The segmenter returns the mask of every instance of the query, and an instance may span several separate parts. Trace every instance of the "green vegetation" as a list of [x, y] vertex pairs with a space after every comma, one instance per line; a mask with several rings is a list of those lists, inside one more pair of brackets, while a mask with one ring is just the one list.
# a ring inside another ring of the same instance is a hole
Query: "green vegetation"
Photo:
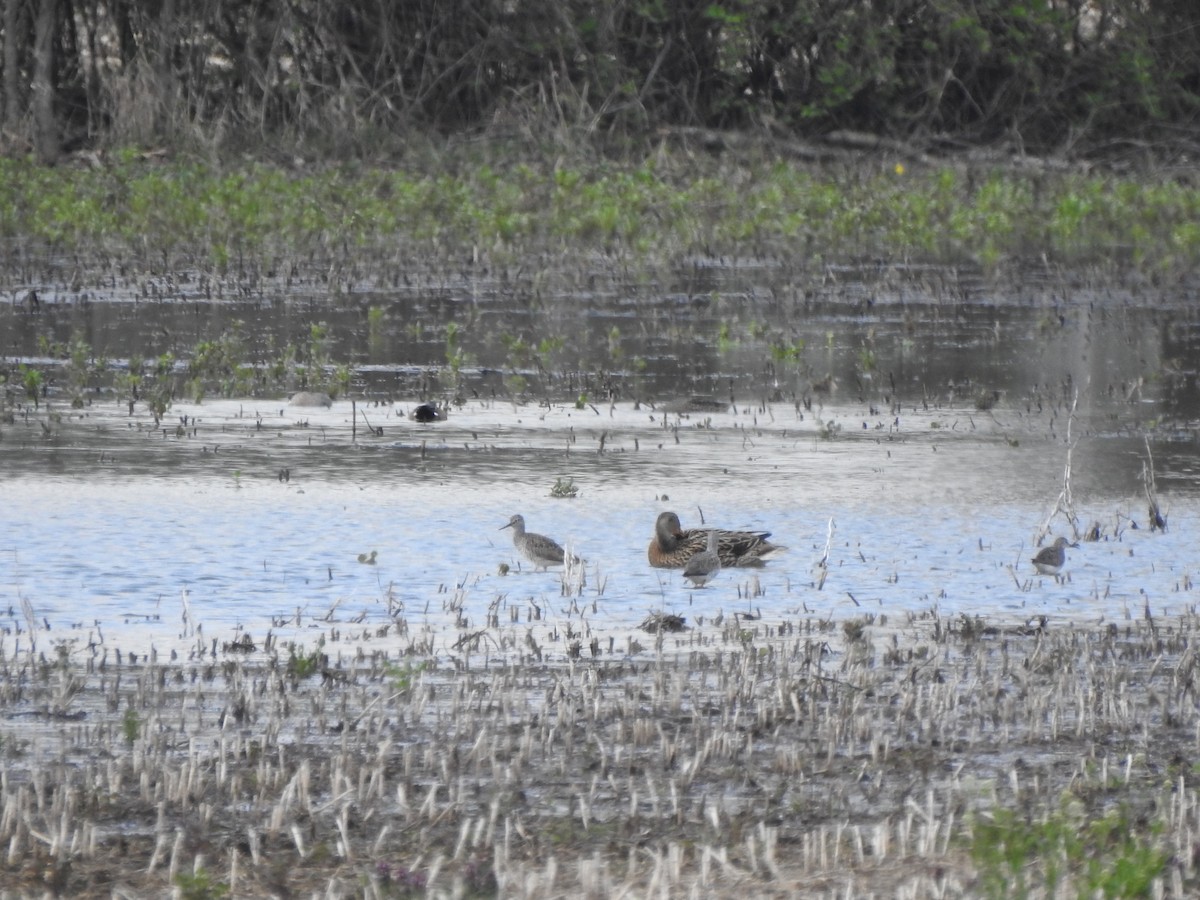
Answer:
[[1027, 820], [1003, 808], [974, 822], [971, 848], [984, 896], [1000, 898], [1022, 898], [1032, 896], [1058, 896], [1124, 898], [1151, 896], [1154, 880], [1162, 876], [1170, 855], [1155, 839], [1163, 831], [1160, 825], [1139, 828], [1126, 808], [1111, 811], [1098, 819], [1084, 820], [1081, 813], [1066, 806], [1038, 821]]
[[387, 667], [386, 674], [390, 681], [394, 694], [406, 695], [410, 693], [422, 673], [433, 670], [434, 662], [426, 660], [418, 663], [407, 663], [402, 666], [396, 665]]
[[229, 886], [222, 882], [217, 882], [205, 869], [198, 869], [192, 872], [179, 872], [174, 879], [182, 900], [219, 900], [229, 895]]
[[39, 399], [42, 393], [44, 381], [41, 371], [35, 368], [22, 364], [19, 368], [26, 397], [34, 403], [36, 409], [39, 405]]
[[318, 649], [313, 650], [306, 653], [294, 645], [289, 645], [286, 666], [286, 672], [293, 681], [299, 681], [310, 677], [320, 672], [327, 661], [325, 654]]
[[[311, 265], [315, 271], [372, 258], [387, 266], [413, 256], [443, 262], [452, 247], [487, 247], [499, 259], [525, 258], [548, 246], [561, 247], [567, 258], [599, 251], [652, 268], [696, 256], [762, 254], [794, 259], [796, 247], [811, 248], [802, 265], [870, 259], [991, 266], [1032, 259], [1068, 266], [1140, 266], [1168, 275], [1191, 270], [1200, 250], [1200, 187], [1159, 177], [970, 170], [949, 166], [822, 169], [781, 162], [690, 161], [667, 154], [617, 173], [604, 166], [572, 171], [519, 164], [501, 170], [481, 166], [451, 175], [350, 167], [303, 175], [261, 164], [232, 171], [185, 161], [164, 166], [128, 159], [100, 169], [49, 169], [25, 160], [0, 159], [0, 235], [86, 259], [133, 258], [150, 273], [193, 264], [218, 273], [249, 266], [262, 270]], [[319, 367], [326, 337], [315, 324], [305, 364]], [[462, 363], [457, 335], [446, 334], [447, 361]], [[215, 346], [213, 364], [221, 366], [224, 347]], [[382, 320], [376, 312], [369, 325], [377, 331]]]
[[122, 717], [121, 726], [124, 739], [126, 743], [131, 745], [136, 742], [141, 732], [142, 721], [138, 713], [132, 706], [128, 706]]

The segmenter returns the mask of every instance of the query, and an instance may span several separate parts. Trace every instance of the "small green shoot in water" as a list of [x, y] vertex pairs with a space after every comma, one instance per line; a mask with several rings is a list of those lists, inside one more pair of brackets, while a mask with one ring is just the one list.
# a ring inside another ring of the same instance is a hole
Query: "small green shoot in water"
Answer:
[[139, 713], [131, 706], [126, 708], [121, 724], [123, 736], [127, 744], [131, 745], [135, 743], [140, 735], [141, 727], [141, 721]]
[[393, 689], [397, 694], [407, 694], [411, 692], [419, 675], [432, 668], [432, 664], [428, 661], [423, 661], [415, 664], [407, 663], [403, 666], [393, 666], [388, 668], [387, 673], [391, 681]]
[[319, 672], [323, 661], [323, 654], [318, 650], [311, 651], [306, 654], [299, 653], [294, 646], [289, 646], [289, 656], [286, 666], [288, 675], [297, 680], [305, 679]]
[[215, 882], [207, 871], [201, 868], [191, 872], [179, 872], [174, 879], [182, 900], [219, 900], [229, 895], [230, 887], [222, 882]]

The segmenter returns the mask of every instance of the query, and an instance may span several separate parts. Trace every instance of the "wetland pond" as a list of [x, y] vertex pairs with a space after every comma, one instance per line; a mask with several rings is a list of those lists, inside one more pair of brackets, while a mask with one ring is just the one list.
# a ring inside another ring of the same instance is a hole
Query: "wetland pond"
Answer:
[[[460, 636], [498, 623], [556, 638], [568, 606], [583, 610], [584, 636], [624, 653], [650, 611], [676, 612], [695, 625], [748, 611], [769, 621], [936, 613], [1021, 621], [1037, 616], [1092, 623], [1190, 608], [1200, 550], [1192, 532], [1199, 506], [1200, 324], [1186, 294], [1056, 280], [1043, 273], [1004, 288], [946, 270], [831, 269], [805, 289], [781, 266], [699, 264], [652, 288], [597, 274], [558, 294], [495, 273], [329, 288], [264, 282], [242, 289], [204, 279], [101, 279], [91, 288], [43, 285], [36, 308], [18, 298], [0, 309], [10, 420], [0, 427], [4, 640], [13, 648], [30, 625], [40, 646], [191, 653], [249, 634], [311, 643], [333, 623], [430, 656], [452, 655]], [[184, 385], [190, 349], [232, 333], [256, 367], [319, 334], [328, 359], [349, 363], [350, 385], [329, 408], [289, 405], [286, 396], [195, 396], [182, 386], [158, 425], [143, 403], [127, 404], [105, 377], [170, 352]], [[693, 591], [677, 572], [649, 568], [645, 552], [657, 513], [670, 509], [685, 523], [768, 530], [789, 550], [760, 570], [726, 570], [708, 587]], [[504, 524], [515, 513], [586, 558], [583, 573], [534, 572], [517, 558]], [[1060, 579], [1036, 575], [1030, 561], [1047, 523], [1053, 536], [1083, 537]], [[91, 374], [71, 405], [64, 362], [46, 353], [73, 340], [89, 347]], [[19, 390], [21, 365], [44, 368], [48, 385], [36, 409]], [[1150, 531], [1144, 474], [1149, 468], [1169, 529]], [[409, 414], [423, 400], [450, 402], [447, 420], [420, 425]], [[560, 478], [578, 490], [571, 500], [550, 495]]]
[[[0, 308], [6, 388], [0, 434], [0, 847], [0, 896], [523, 896], [1004, 897], [1012, 878], [1094, 897], [1133, 866], [1160, 896], [1185, 897], [1196, 888], [1196, 604], [1200, 327], [1190, 295], [1038, 277], [1004, 289], [945, 270], [827, 270], [801, 288], [784, 266], [701, 265], [653, 285], [598, 273], [560, 290], [538, 278], [473, 274], [395, 285], [224, 284], [201, 278], [45, 282]], [[703, 589], [646, 561], [655, 518], [668, 509], [695, 525], [768, 530], [787, 549], [760, 569], [724, 569]], [[586, 560], [567, 571], [537, 571], [516, 556], [507, 523], [515, 512]], [[1036, 574], [1030, 557], [1056, 535], [1079, 539], [1060, 578]], [[148, 359], [173, 393], [159, 418], [129, 386]], [[342, 389], [330, 405], [297, 405], [287, 393], [338, 377]], [[1000, 855], [1045, 833], [1124, 835]], [[686, 629], [650, 634], [641, 626], [653, 613], [684, 617]], [[414, 422], [419, 403], [446, 403], [444, 421]], [[1150, 497], [1168, 526], [1151, 529]]]

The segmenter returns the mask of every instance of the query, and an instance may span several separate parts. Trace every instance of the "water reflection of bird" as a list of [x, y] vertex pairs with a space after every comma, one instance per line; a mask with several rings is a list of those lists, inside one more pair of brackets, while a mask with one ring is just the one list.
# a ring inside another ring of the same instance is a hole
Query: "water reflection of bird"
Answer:
[[[562, 565], [565, 560], [565, 553], [562, 546], [547, 536], [526, 531], [525, 521], [522, 515], [517, 514], [512, 516], [509, 523], [499, 529], [513, 528], [513, 543], [516, 549], [538, 569], [544, 569], [552, 565]], [[572, 562], [578, 562], [577, 557], [572, 557]]]
[[690, 581], [695, 587], [702, 587], [719, 573], [721, 567], [721, 563], [718, 552], [719, 533], [716, 529], [708, 531], [706, 549], [692, 556], [683, 571], [684, 578]]
[[[655, 535], [647, 549], [650, 566], [661, 568], [684, 568], [695, 555], [706, 550], [709, 540], [708, 529], [683, 530], [677, 514], [666, 511], [657, 517]], [[766, 541], [770, 532], [730, 531], [717, 529], [717, 554], [722, 567], [761, 566], [770, 556], [786, 548]]]
[[1052, 545], [1041, 549], [1032, 559], [1033, 564], [1039, 573], [1045, 575], [1058, 576], [1066, 561], [1065, 547], [1069, 546], [1074, 548], [1078, 547], [1078, 543], [1072, 543], [1067, 538], [1059, 536]]

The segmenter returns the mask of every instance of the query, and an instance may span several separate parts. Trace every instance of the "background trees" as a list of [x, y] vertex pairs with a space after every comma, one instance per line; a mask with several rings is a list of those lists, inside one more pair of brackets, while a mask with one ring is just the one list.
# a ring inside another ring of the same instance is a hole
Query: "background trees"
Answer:
[[1200, 123], [1200, 6], [1192, 0], [798, 0], [367, 0], [338, 4], [321, 0], [3, 0], [2, 138], [8, 152], [34, 151], [45, 160], [83, 146], [193, 143], [218, 151], [242, 145], [316, 147], [323, 152], [356, 156], [395, 146], [412, 130], [456, 132], [512, 127], [540, 136], [561, 127], [611, 149], [676, 126], [721, 129], [767, 128], [782, 135], [807, 137], [839, 130], [864, 131], [934, 148], [941, 142], [999, 142], [1032, 153], [1107, 153], [1142, 144], [1191, 149]]

